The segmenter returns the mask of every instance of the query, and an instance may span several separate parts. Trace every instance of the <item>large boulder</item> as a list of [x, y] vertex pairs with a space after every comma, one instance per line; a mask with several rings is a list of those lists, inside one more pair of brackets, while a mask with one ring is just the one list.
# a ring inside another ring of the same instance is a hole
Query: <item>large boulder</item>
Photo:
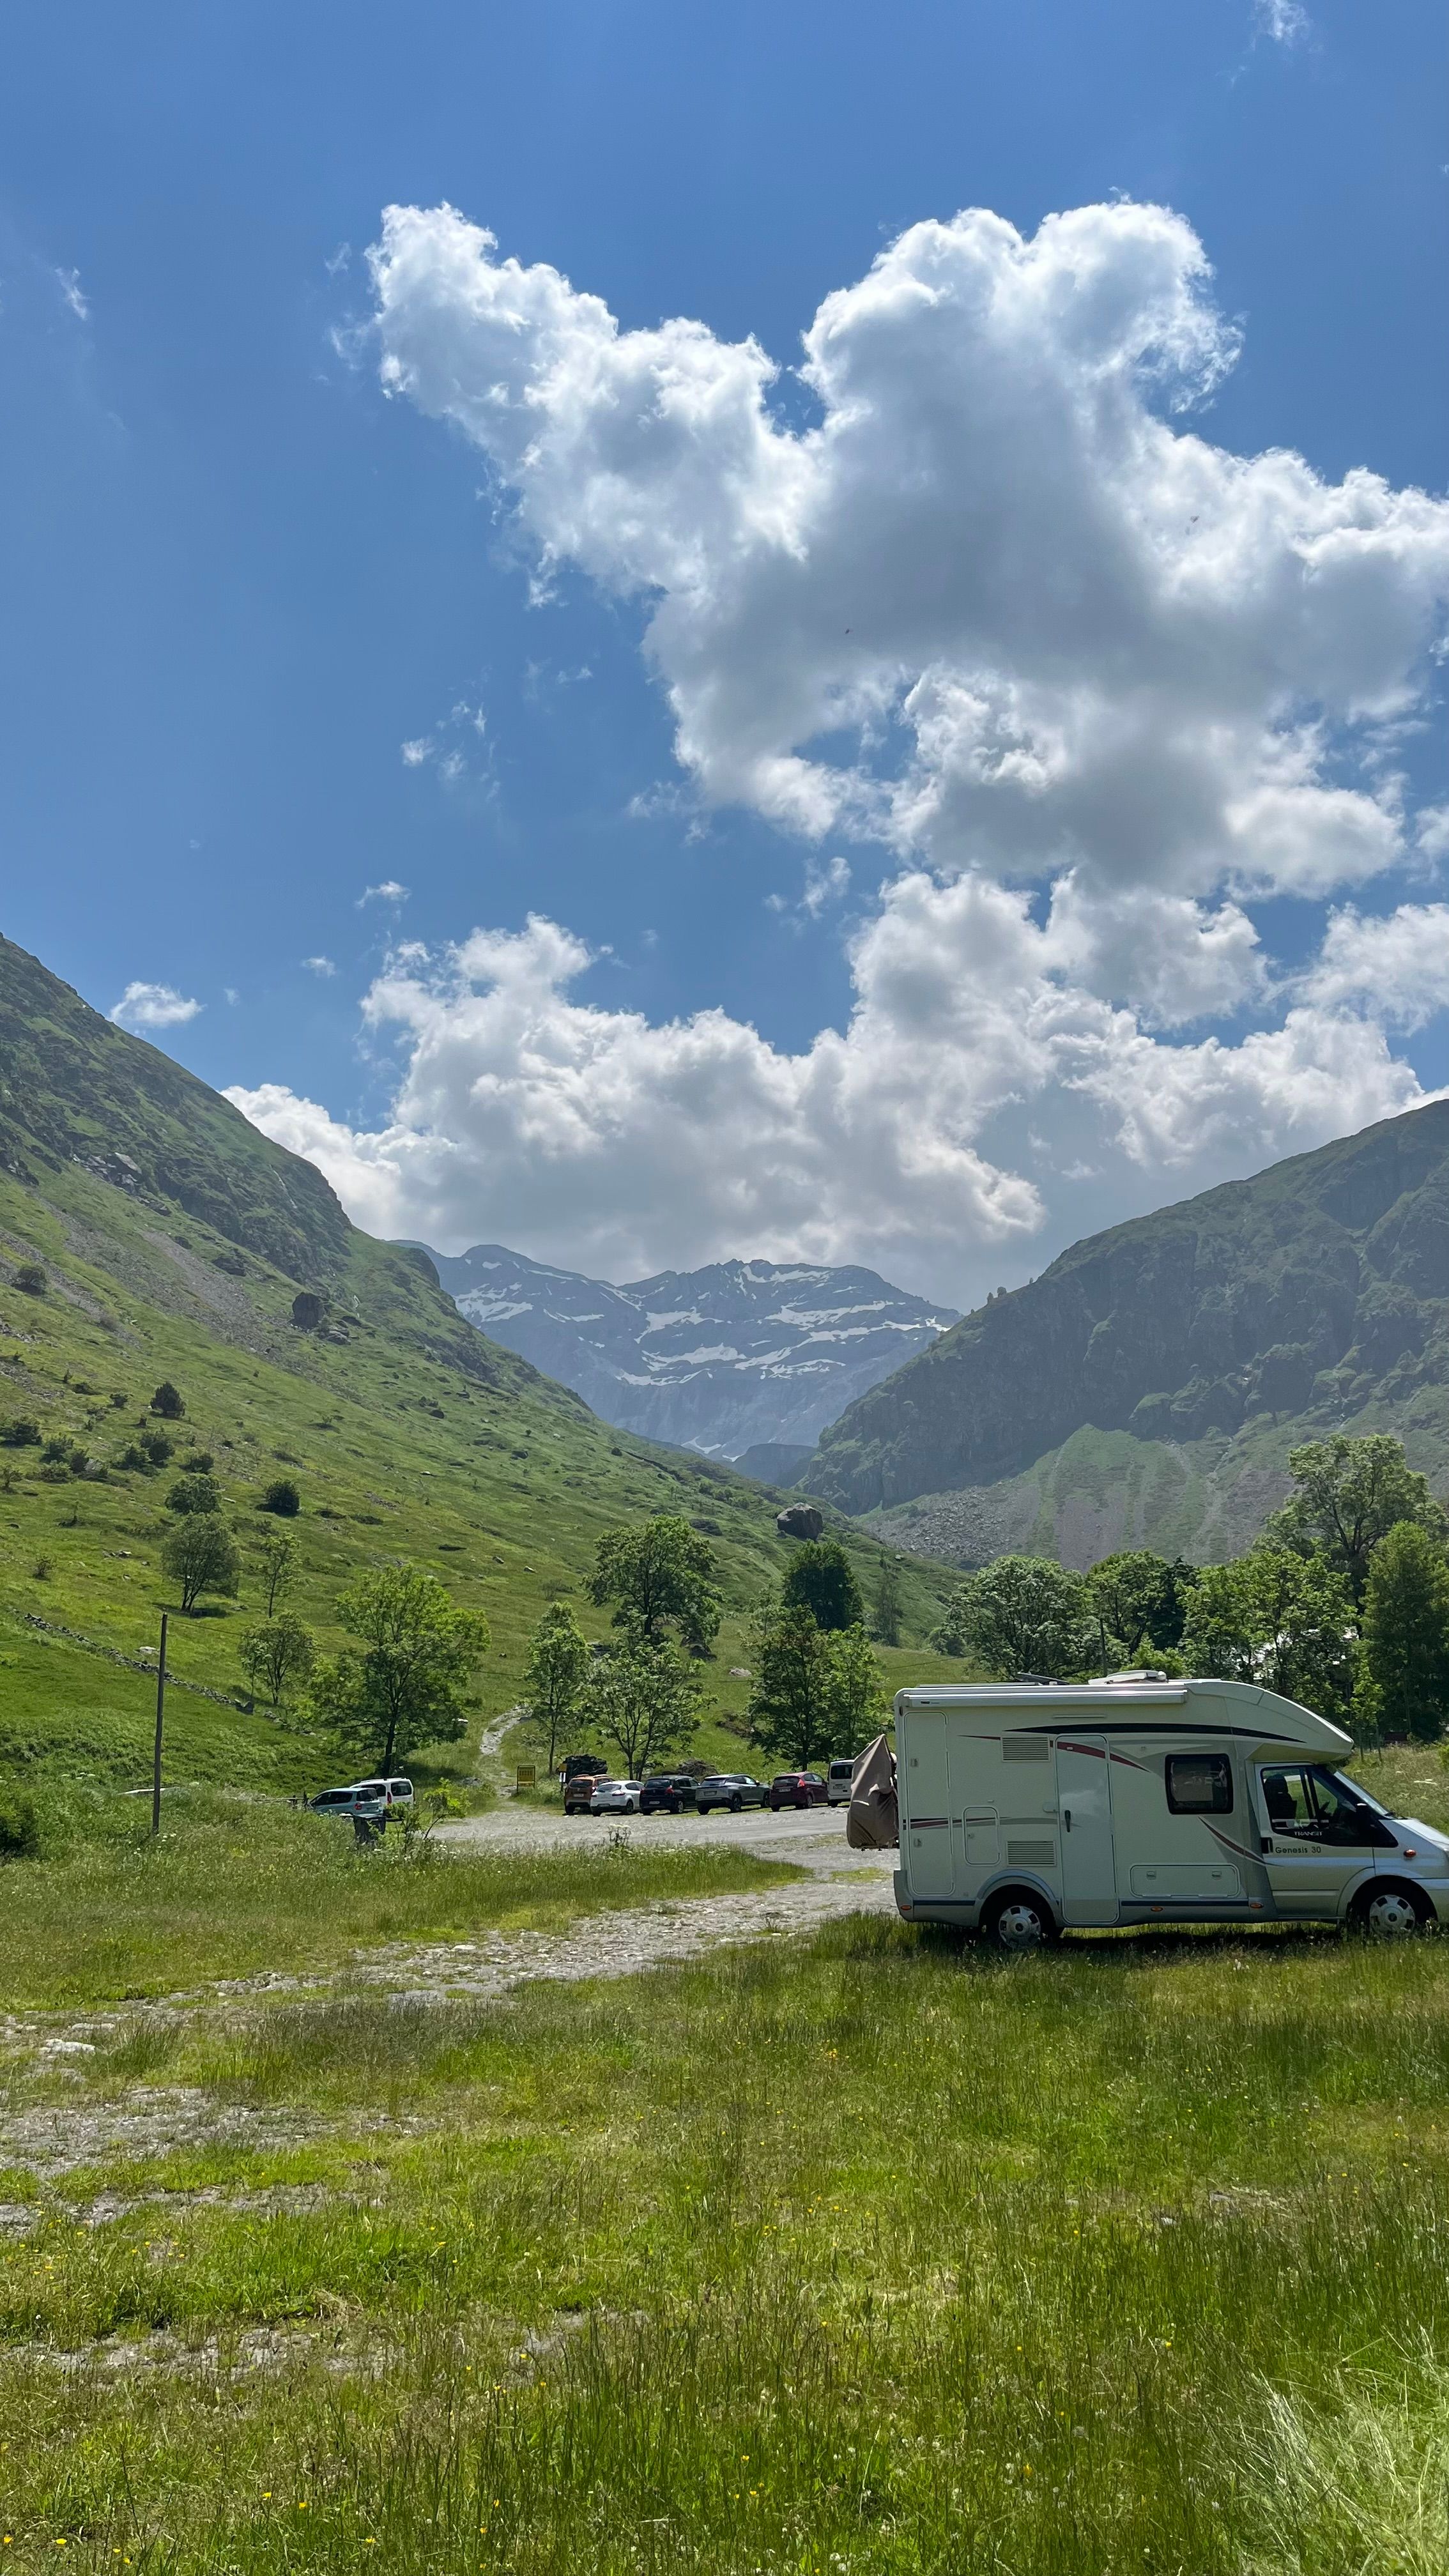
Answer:
[[779, 1512], [776, 1519], [777, 1530], [780, 1536], [808, 1541], [818, 1540], [824, 1532], [824, 1514], [814, 1505], [803, 1504], [787, 1507]]

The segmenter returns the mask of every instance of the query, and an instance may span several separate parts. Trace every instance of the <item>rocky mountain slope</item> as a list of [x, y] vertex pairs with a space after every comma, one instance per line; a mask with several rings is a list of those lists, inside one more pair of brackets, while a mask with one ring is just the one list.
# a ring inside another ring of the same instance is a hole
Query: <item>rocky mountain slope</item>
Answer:
[[574, 1390], [604, 1419], [648, 1437], [732, 1458], [756, 1444], [807, 1454], [826, 1422], [957, 1320], [955, 1312], [895, 1289], [870, 1270], [734, 1261], [615, 1286], [533, 1261], [498, 1246], [484, 1244], [456, 1258], [429, 1253], [440, 1279], [468, 1320]]
[[[146, 1778], [154, 1691], [144, 1672], [168, 1589], [158, 1564], [174, 1468], [195, 1452], [208, 1455], [243, 1553], [242, 1597], [172, 1621], [168, 1779], [320, 1786], [336, 1755], [244, 1706], [237, 1638], [258, 1615], [263, 1488], [283, 1476], [299, 1487], [297, 1608], [328, 1652], [342, 1643], [336, 1596], [361, 1569], [399, 1557], [431, 1567], [462, 1602], [486, 1612], [495, 1641], [480, 1674], [479, 1723], [517, 1703], [527, 1637], [548, 1601], [570, 1598], [589, 1634], [608, 1628], [584, 1589], [600, 1532], [660, 1509], [682, 1512], [713, 1536], [728, 1610], [708, 1688], [717, 1715], [700, 1749], [738, 1760], [747, 1614], [789, 1557], [775, 1529], [776, 1499], [721, 1466], [653, 1448], [598, 1421], [578, 1398], [463, 1321], [424, 1259], [354, 1229], [321, 1174], [261, 1136], [224, 1100], [144, 1041], [113, 1027], [23, 951], [0, 939], [0, 1791], [15, 1764], [59, 1766], [89, 1782]], [[156, 1471], [140, 1449], [159, 1381], [178, 1387], [187, 1410], [174, 1425], [175, 1463]], [[922, 1637], [939, 1616], [943, 1571], [906, 1566], [907, 1636]], [[879, 1576], [880, 1544], [840, 1523], [868, 1596]], [[904, 1680], [921, 1657], [885, 1657]]]
[[1118, 1544], [1155, 1543], [1211, 1559], [1246, 1543], [1286, 1487], [1284, 1459], [1294, 1441], [1339, 1429], [1391, 1428], [1439, 1487], [1449, 1486], [1449, 1102], [1439, 1102], [1071, 1247], [1033, 1284], [994, 1299], [849, 1408], [827, 1433], [801, 1480], [848, 1511], [885, 1513], [888, 1532], [961, 1562], [978, 1562], [1002, 1546], [1035, 1544], [1080, 1564]]

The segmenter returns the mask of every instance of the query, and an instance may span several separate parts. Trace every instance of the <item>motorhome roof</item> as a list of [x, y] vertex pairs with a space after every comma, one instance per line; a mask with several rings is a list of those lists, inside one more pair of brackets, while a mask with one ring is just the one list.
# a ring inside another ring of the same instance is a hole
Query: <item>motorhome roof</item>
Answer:
[[[1302, 1748], [1338, 1761], [1353, 1748], [1350, 1736], [1317, 1714], [1258, 1685], [1206, 1677], [1155, 1683], [1106, 1681], [1081, 1684], [926, 1685], [897, 1694], [896, 1710], [990, 1711], [1002, 1730], [1054, 1731], [1059, 1722], [1106, 1732], [1121, 1728], [1195, 1731], [1204, 1728]], [[1195, 1711], [1193, 1701], [1215, 1703], [1210, 1714], [1207, 1705]]]

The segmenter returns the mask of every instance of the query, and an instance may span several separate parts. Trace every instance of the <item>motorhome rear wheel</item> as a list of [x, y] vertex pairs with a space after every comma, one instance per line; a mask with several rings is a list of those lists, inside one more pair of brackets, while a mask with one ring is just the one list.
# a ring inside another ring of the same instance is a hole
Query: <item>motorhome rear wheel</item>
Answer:
[[988, 1941], [1003, 1951], [1018, 1954], [1037, 1949], [1056, 1939], [1058, 1928], [1054, 1918], [1042, 1899], [1032, 1891], [1007, 1889], [992, 1903], [983, 1919], [982, 1929]]

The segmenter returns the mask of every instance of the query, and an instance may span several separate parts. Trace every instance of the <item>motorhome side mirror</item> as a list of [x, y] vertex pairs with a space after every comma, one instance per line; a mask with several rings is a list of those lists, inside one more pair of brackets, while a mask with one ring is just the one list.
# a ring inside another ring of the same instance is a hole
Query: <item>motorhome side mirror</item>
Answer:
[[1260, 1839], [1261, 1852], [1270, 1853], [1273, 1847], [1272, 1837], [1264, 1834]]

